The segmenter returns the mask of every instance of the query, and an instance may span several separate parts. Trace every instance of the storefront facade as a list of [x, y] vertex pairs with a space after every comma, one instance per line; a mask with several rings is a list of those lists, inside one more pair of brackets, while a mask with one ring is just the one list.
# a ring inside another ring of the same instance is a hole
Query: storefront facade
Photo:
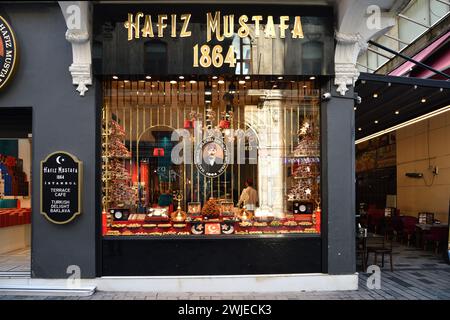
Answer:
[[[33, 161], [32, 278], [66, 278], [68, 266], [80, 266], [82, 279], [109, 276], [185, 276], [315, 274], [332, 275], [355, 275], [354, 229], [354, 98], [352, 83], [356, 76], [351, 52], [360, 51], [361, 35], [344, 37], [335, 11], [347, 14], [359, 9], [295, 4], [273, 6], [225, 5], [203, 6], [187, 3], [173, 5], [84, 3], [75, 1], [56, 4], [5, 4], [0, 13], [11, 25], [18, 40], [20, 64], [13, 79], [1, 92], [0, 107], [33, 107]], [[68, 152], [82, 162], [80, 212], [67, 224], [55, 224], [42, 214], [41, 162], [56, 151]], [[249, 185], [258, 199], [253, 203], [243, 190]], [[212, 164], [217, 155], [219, 165]]]

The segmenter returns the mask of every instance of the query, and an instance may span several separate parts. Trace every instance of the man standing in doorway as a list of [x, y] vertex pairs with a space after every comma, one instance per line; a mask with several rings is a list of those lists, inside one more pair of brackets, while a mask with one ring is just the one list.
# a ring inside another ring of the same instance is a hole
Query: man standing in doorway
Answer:
[[256, 208], [258, 200], [258, 194], [255, 188], [254, 187], [253, 180], [249, 178], [249, 179], [246, 180], [245, 184], [246, 188], [242, 191], [238, 205], [239, 207], [242, 203], [243, 204], [246, 210], [252, 211], [254, 212]]

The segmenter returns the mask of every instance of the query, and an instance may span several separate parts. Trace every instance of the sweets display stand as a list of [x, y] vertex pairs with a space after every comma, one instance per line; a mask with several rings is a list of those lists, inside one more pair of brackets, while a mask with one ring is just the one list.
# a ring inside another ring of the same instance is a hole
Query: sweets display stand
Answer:
[[237, 217], [222, 217], [211, 219], [204, 219], [200, 217], [194, 218], [189, 217], [183, 222], [179, 222], [166, 220], [147, 219], [144, 221], [135, 221], [113, 222], [109, 230], [105, 235], [116, 236], [134, 235], [157, 236], [184, 235], [203, 235], [208, 236], [205, 233], [209, 225], [220, 225], [220, 232], [216, 234], [234, 234], [238, 235], [261, 234], [288, 234], [311, 233], [318, 233], [312, 220], [310, 215], [304, 215], [304, 217], [291, 217], [283, 219], [275, 219], [269, 222], [262, 222], [254, 220], [247, 220], [243, 221]]
[[[102, 178], [103, 188], [102, 203], [104, 209], [117, 207], [122, 208], [131, 208], [137, 201], [137, 195], [135, 190], [130, 183], [131, 179], [130, 173], [126, 170], [125, 161], [131, 159], [131, 153], [126, 147], [124, 142], [126, 137], [125, 131], [120, 124], [113, 120], [109, 120], [106, 114], [102, 121], [102, 147], [103, 151], [102, 162]], [[108, 224], [111, 224], [111, 218], [108, 213]], [[103, 210], [107, 212], [108, 210]]]

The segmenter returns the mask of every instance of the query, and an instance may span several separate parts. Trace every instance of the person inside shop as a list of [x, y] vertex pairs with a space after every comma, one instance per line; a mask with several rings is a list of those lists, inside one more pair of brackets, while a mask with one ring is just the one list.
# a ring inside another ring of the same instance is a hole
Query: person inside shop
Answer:
[[168, 189], [159, 196], [158, 201], [158, 206], [161, 207], [169, 207], [169, 213], [173, 211], [173, 194], [172, 190]]
[[255, 211], [257, 205], [258, 199], [258, 195], [257, 191], [254, 187], [254, 185], [253, 181], [250, 177], [249, 179], [247, 179], [245, 183], [245, 187], [242, 192], [238, 203], [238, 208], [242, 205], [244, 206], [246, 210], [251, 211]]

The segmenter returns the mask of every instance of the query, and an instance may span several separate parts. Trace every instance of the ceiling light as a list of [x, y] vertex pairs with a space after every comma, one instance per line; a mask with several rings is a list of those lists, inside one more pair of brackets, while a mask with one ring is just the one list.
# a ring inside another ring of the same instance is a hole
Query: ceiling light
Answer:
[[374, 123], [377, 124], [378, 124], [378, 120], [375, 120]]
[[427, 100], [424, 98], [422, 98], [421, 101], [423, 103], [425, 103]]
[[184, 78], [184, 76], [180, 75], [179, 78], [181, 80], [185, 79]]
[[213, 76], [212, 79], [215, 80], [219, 77], [216, 76]]
[[245, 79], [248, 80], [250, 79], [250, 76], [246, 75], [248, 76], [245, 76]]
[[118, 80], [118, 76], [114, 76], [112, 77], [114, 80]]
[[170, 84], [175, 85], [173, 84], [177, 84], [177, 81], [173, 80], [172, 81], [171, 79]]
[[146, 76], [146, 79], [150, 80], [151, 78], [151, 76]]
[[362, 131], [362, 128], [358, 128], [358, 131]]
[[190, 80], [191, 85], [192, 84], [195, 84], [197, 82], [194, 80]]
[[220, 80], [219, 79], [218, 84], [223, 84], [226, 82], [224, 80]]
[[358, 110], [357, 109], [357, 107], [354, 107], [354, 111]]
[[281, 76], [277, 77], [278, 80], [282, 80], [283, 78], [284, 77]]
[[447, 106], [429, 113], [423, 115], [405, 122], [380, 131], [355, 141], [355, 145], [366, 141], [383, 135], [400, 129], [405, 127], [416, 123], [430, 118], [446, 112], [450, 111], [450, 105], [447, 105]]
[[395, 111], [395, 114], [398, 115], [399, 113], [399, 111]]
[[131, 81], [128, 80], [124, 80], [124, 83], [129, 83]]
[[378, 98], [378, 94], [376, 93], [374, 93], [373, 96], [373, 98]]
[[245, 80], [241, 80], [240, 79], [239, 84], [245, 84]]
[[312, 76], [308, 79], [313, 80], [317, 79], [314, 77], [316, 76]]

